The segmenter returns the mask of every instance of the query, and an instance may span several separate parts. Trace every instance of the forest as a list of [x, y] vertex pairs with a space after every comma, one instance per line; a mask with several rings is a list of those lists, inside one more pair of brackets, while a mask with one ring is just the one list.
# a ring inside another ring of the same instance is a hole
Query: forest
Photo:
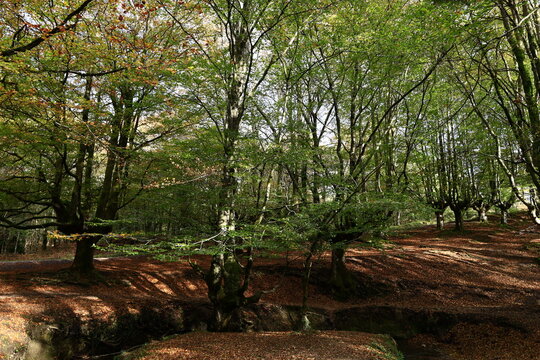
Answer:
[[0, 359], [20, 360], [85, 359], [227, 359], [520, 360], [540, 360], [540, 0], [2, 0], [0, 8]]

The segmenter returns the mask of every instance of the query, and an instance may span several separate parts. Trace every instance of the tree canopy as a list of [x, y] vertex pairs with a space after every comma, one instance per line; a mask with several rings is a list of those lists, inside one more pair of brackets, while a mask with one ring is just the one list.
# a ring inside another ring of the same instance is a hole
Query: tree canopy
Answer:
[[93, 250], [102, 237], [113, 232], [165, 235], [169, 242], [132, 247], [129, 252], [208, 254], [213, 257], [208, 270], [193, 262], [193, 267], [204, 276], [215, 313], [214, 330], [226, 329], [236, 308], [258, 300], [261, 294], [246, 296], [255, 253], [298, 249], [305, 257], [305, 281], [309, 281], [312, 256], [325, 249], [332, 250], [331, 277], [336, 296], [346, 297], [353, 285], [346, 269], [345, 250], [352, 242], [381, 237], [390, 226], [406, 222], [436, 220], [441, 229], [446, 215], [454, 218], [456, 230], [462, 230], [470, 208], [484, 221], [489, 210], [498, 208], [505, 223], [510, 209], [518, 200], [525, 206], [533, 222], [540, 224], [540, 66], [537, 55], [540, 39], [537, 1], [493, 0], [464, 1], [356, 0], [332, 1], [276, 0], [148, 0], [24, 1], [3, 1], [0, 21], [0, 226], [17, 229], [47, 228], [78, 243], [72, 271], [81, 277], [93, 275]]

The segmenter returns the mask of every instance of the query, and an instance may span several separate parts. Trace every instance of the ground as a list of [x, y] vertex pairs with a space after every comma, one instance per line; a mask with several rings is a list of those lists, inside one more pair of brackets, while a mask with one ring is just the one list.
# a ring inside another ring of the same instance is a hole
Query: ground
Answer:
[[[365, 296], [356, 296], [346, 301], [334, 301], [325, 281], [330, 258], [328, 254], [321, 255], [316, 261], [309, 302], [310, 306], [328, 312], [341, 312], [373, 306], [395, 309], [417, 312], [450, 314], [460, 321], [442, 334], [417, 334], [401, 345], [406, 353], [417, 354], [406, 358], [428, 359], [489, 360], [540, 360], [540, 273], [538, 245], [540, 230], [522, 217], [503, 227], [492, 221], [489, 225], [472, 222], [467, 223], [465, 232], [437, 231], [432, 225], [392, 234], [388, 245], [381, 249], [353, 248], [348, 253], [348, 267], [361, 279]], [[68, 283], [57, 272], [69, 266], [69, 260], [0, 262], [0, 343], [23, 344], [27, 338], [29, 321], [46, 320], [60, 314], [83, 321], [105, 319], [113, 314], [130, 313], [146, 302], [167, 304], [176, 301], [203, 305], [206, 301], [206, 289], [204, 283], [186, 262], [161, 262], [144, 257], [98, 259], [96, 265], [108, 282], [84, 286]], [[258, 259], [253, 284], [254, 288], [270, 289], [279, 284], [275, 291], [264, 296], [261, 303], [279, 305], [299, 305], [301, 301], [300, 286], [301, 256], [292, 254], [286, 259]], [[147, 350], [145, 359], [153, 359], [154, 353], [179, 351], [171, 359], [196, 359], [181, 352], [209, 350], [220, 344], [223, 354], [241, 347], [242, 339], [269, 344], [289, 344], [300, 336], [295, 333], [218, 335], [234, 339], [221, 342], [215, 334], [200, 332], [153, 345]], [[362, 351], [373, 342], [368, 334], [324, 333], [311, 334], [320, 338], [314, 342], [322, 344], [330, 338], [358, 344], [356, 351]], [[336, 355], [305, 353], [299, 348], [296, 359], [339, 359], [343, 347], [323, 347], [328, 351], [336, 351]], [[275, 353], [275, 357], [262, 357], [266, 359], [292, 358]], [[203, 266], [208, 259], [198, 258]], [[253, 359], [234, 355], [238, 359]], [[205, 344], [196, 348], [191, 344]]]
[[233, 359], [256, 360], [334, 360], [338, 359], [373, 360], [393, 359], [381, 346], [388, 340], [378, 335], [373, 335], [355, 332], [346, 332], [326, 331], [324, 332], [302, 333], [278, 332], [248, 333], [220, 333], [210, 336], [206, 333], [198, 332], [191, 333], [153, 344], [140, 351], [136, 358], [140, 360], [229, 360]]

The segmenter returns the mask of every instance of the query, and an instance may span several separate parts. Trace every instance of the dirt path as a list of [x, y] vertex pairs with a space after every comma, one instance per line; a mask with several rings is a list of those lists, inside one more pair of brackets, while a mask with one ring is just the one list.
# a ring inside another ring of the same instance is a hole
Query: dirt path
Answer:
[[[71, 259], [47, 259], [41, 260], [38, 259], [34, 260], [27, 260], [5, 261], [0, 261], [0, 273], [6, 273], [10, 274], [17, 273], [40, 273], [48, 271], [52, 271], [69, 267], [73, 260]], [[142, 256], [136, 256], [126, 257], [122, 256], [120, 257], [97, 257], [93, 259], [99, 267], [99, 263], [104, 263], [110, 261], [140, 257]]]
[[5, 272], [9, 273], [18, 272], [24, 272], [41, 271], [44, 267], [46, 268], [56, 266], [61, 266], [63, 267], [71, 263], [71, 260], [63, 259], [52, 259], [50, 260], [36, 260], [14, 261], [10, 261], [0, 262], [0, 272]]

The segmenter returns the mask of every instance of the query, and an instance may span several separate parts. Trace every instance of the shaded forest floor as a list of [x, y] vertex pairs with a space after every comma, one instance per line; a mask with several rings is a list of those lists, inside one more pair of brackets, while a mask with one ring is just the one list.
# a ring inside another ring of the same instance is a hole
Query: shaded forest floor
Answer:
[[[358, 295], [346, 301], [335, 301], [326, 283], [330, 259], [327, 253], [317, 259], [310, 289], [310, 306], [327, 311], [342, 311], [369, 306], [457, 314], [464, 319], [443, 334], [417, 334], [402, 346], [412, 353], [418, 353], [417, 359], [540, 359], [540, 267], [537, 260], [540, 255], [540, 227], [531, 226], [525, 216], [513, 220], [509, 226], [502, 227], [493, 221], [490, 224], [466, 223], [467, 231], [457, 234], [451, 230], [437, 231], [432, 225], [400, 232], [383, 249], [352, 248], [348, 253], [348, 265], [361, 282]], [[108, 282], [87, 287], [65, 282], [58, 271], [70, 266], [67, 260], [27, 261], [27, 262], [0, 263], [0, 341], [23, 344], [28, 337], [29, 322], [64, 316], [65, 318], [77, 318], [79, 321], [106, 319], [112, 316], [134, 312], [143, 302], [165, 307], [174, 301], [188, 304], [206, 304], [206, 285], [185, 261], [165, 263], [143, 257], [101, 259], [95, 263]], [[296, 306], [301, 303], [301, 258], [291, 254], [287, 259], [260, 259], [256, 262], [253, 287], [259, 289], [272, 289], [277, 283], [280, 286], [261, 300], [266, 304]], [[215, 334], [200, 333], [184, 340], [171, 340], [154, 346], [153, 352], [170, 351], [169, 357], [165, 355], [158, 357], [163, 359], [203, 359], [202, 352], [197, 357], [182, 356], [181, 351], [187, 351], [190, 343], [194, 345], [213, 341]], [[293, 359], [340, 358], [339, 354], [309, 354], [304, 357], [284, 357]], [[170, 341], [185, 342], [172, 348]], [[204, 265], [209, 260], [202, 258], [198, 260]], [[277, 354], [266, 359], [281, 358]], [[477, 322], [478, 319], [487, 319], [488, 321]]]

